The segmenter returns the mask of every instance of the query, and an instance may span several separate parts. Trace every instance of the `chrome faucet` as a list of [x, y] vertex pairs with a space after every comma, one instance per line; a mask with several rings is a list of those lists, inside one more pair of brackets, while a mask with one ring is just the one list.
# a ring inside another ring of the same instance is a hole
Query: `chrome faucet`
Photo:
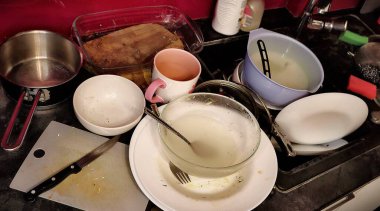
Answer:
[[[345, 31], [347, 28], [347, 21], [345, 20], [325, 19], [321, 19], [316, 16], [320, 15], [319, 16], [324, 14], [329, 11], [329, 10], [331, 6], [331, 0], [309, 0], [309, 1], [307, 5], [304, 10], [304, 12], [301, 18], [300, 24], [298, 26], [296, 34], [296, 39], [298, 39], [305, 26], [305, 25], [310, 29], [318, 30], [322, 30], [324, 29], [329, 31], [336, 30], [341, 31]], [[314, 11], [318, 12], [315, 16], [314, 13], [313, 15]]]

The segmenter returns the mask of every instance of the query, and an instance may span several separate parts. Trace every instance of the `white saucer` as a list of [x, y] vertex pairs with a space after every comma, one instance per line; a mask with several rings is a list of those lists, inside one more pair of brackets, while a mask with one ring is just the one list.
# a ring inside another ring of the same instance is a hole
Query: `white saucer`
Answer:
[[160, 143], [157, 125], [157, 121], [146, 115], [137, 126], [132, 136], [129, 148], [129, 157], [132, 173], [138, 185], [142, 191], [155, 205], [164, 210], [249, 210], [253, 209], [263, 202], [269, 194], [274, 186], [276, 180], [278, 167], [275, 151], [269, 139], [264, 132], [261, 132], [261, 142], [253, 160], [248, 166], [229, 176], [215, 179], [199, 178], [190, 175], [192, 182], [183, 185], [179, 183], [170, 171], [169, 166], [169, 161], [160, 149]]
[[[292, 148], [294, 152], [295, 152], [297, 156], [311, 156], [325, 154], [329, 153], [344, 146], [348, 144], [349, 143], [345, 140], [343, 139], [339, 139], [334, 141], [322, 144], [300, 144], [292, 143]], [[281, 151], [280, 147], [274, 138], [272, 137], [271, 141], [275, 149]]]
[[[241, 77], [243, 69], [243, 65], [244, 60], [242, 60], [237, 66], [234, 71], [231, 77], [231, 80], [236, 83], [243, 84], [242, 80], [241, 82]], [[262, 99], [267, 108], [273, 110], [280, 110], [284, 107], [276, 106], [272, 105], [263, 99]], [[256, 103], [258, 103], [260, 105], [262, 104], [255, 94], [252, 94], [253, 97]]]
[[345, 140], [343, 139], [339, 139], [334, 141], [322, 144], [317, 144], [313, 145], [307, 144], [297, 144], [293, 143], [292, 146], [293, 149], [296, 154], [297, 155], [301, 155], [305, 156], [312, 155], [316, 155], [328, 153], [339, 148], [344, 146], [348, 144], [349, 143]]

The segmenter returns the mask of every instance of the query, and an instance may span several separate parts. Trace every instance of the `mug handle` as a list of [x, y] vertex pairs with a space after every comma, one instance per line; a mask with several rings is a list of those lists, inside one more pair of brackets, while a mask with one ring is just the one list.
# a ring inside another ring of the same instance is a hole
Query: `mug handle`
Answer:
[[147, 100], [152, 103], [163, 103], [164, 101], [160, 96], [154, 95], [158, 88], [165, 88], [166, 86], [166, 82], [161, 79], [158, 78], [151, 83], [146, 90], [145, 95], [146, 100]]

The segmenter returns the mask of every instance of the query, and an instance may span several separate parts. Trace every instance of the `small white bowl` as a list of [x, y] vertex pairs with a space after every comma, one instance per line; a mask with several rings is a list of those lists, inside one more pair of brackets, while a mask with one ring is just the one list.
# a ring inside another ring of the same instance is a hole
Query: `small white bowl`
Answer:
[[90, 131], [99, 135], [108, 136], [112, 136], [124, 133], [130, 130], [139, 122], [143, 115], [146, 101], [140, 88], [133, 82], [123, 77], [115, 75], [99, 75], [88, 79], [79, 85], [74, 94], [73, 103], [75, 114], [82, 125]]

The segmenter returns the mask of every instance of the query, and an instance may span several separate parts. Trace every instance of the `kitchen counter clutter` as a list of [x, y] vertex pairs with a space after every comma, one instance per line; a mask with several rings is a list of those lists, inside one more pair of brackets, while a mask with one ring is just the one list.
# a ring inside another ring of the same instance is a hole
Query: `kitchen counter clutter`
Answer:
[[[278, 168], [271, 168], [271, 173], [277, 172], [277, 177], [272, 191], [265, 190], [269, 195], [260, 199], [254, 191], [259, 189], [252, 188], [252, 192], [246, 192], [242, 198], [242, 209], [247, 209], [244, 204], [255, 205], [255, 210], [316, 210], [333, 207], [337, 208], [344, 205], [339, 203], [341, 198], [347, 198], [361, 191], [357, 189], [380, 176], [380, 125], [375, 124], [368, 118], [358, 130], [344, 138], [349, 144], [333, 152], [316, 156], [297, 156], [293, 158], [276, 151]], [[38, 106], [22, 146], [16, 151], [0, 151], [0, 158], [1, 165], [0, 172], [0, 210], [75, 210], [79, 208], [93, 210], [102, 206], [75, 206], [82, 202], [94, 200], [85, 194], [76, 199], [71, 198], [68, 203], [65, 194], [60, 195], [59, 191], [78, 192], [81, 184], [74, 184], [72, 189], [67, 187], [71, 180], [68, 180], [54, 191], [48, 192], [34, 202], [25, 202], [21, 190], [25, 191], [29, 188], [24, 183], [37, 182], [38, 178], [33, 176], [27, 177], [32, 173], [24, 160], [28, 158], [39, 161], [40, 148], [47, 147], [43, 154], [54, 157], [47, 149], [51, 146], [46, 138], [63, 140], [63, 135], [51, 133], [52, 126], [66, 129], [66, 136], [74, 138], [75, 134], [89, 137], [91, 136], [75, 117], [71, 97], [59, 103], [46, 106]], [[215, 79], [227, 79], [245, 56], [248, 37], [248, 33], [241, 32], [233, 36], [223, 36], [212, 30], [210, 20], [200, 20], [196, 22], [202, 30], [205, 40], [203, 50], [197, 55], [202, 65], [202, 73], [199, 82]], [[325, 80], [321, 89], [317, 93], [332, 92], [343, 92], [352, 94], [346, 88], [348, 76], [356, 73], [349, 57], [345, 57], [348, 50], [353, 51], [353, 47], [338, 41], [338, 34], [306, 30], [300, 40], [315, 53], [320, 60], [325, 72]], [[119, 174], [125, 177], [131, 173], [124, 168], [129, 166], [126, 148], [141, 142], [131, 141], [134, 130], [143, 131], [143, 125], [123, 134], [121, 141], [112, 152], [119, 153], [119, 157], [104, 154], [106, 159], [93, 164], [93, 169], [102, 161], [108, 167], [103, 170], [119, 172], [114, 174], [109, 174], [112, 179], [111, 186], [116, 189], [117, 184], [137, 185], [131, 181], [114, 175]], [[291, 36], [297, 23], [285, 10], [274, 10], [264, 12], [262, 27]], [[0, 88], [0, 134], [4, 133], [16, 101], [10, 91], [2, 80]], [[148, 199], [140, 193], [146, 193], [146, 189], [134, 196], [136, 201], [141, 203], [132, 210], [157, 210], [157, 206], [151, 201], [146, 205]], [[133, 196], [128, 195], [128, 190], [114, 191], [108, 188], [107, 196], [95, 198], [99, 201], [108, 199], [112, 196], [121, 197], [117, 200], [132, 200]], [[144, 181], [157, 188], [152, 190], [164, 193], [173, 193], [173, 188], [166, 192], [171, 184], [156, 179], [158, 184], [149, 183], [145, 177], [140, 177], [137, 183]], [[16, 135], [21, 130], [23, 120], [28, 114], [28, 105], [23, 105], [13, 131]], [[231, 188], [235, 191], [243, 190], [244, 179], [250, 179], [249, 184], [256, 184], [251, 178], [245, 178], [249, 173], [237, 178], [228, 178], [232, 181], [241, 181]], [[375, 199], [359, 206], [363, 211], [380, 205], [380, 199]], [[27, 176], [17, 178], [17, 182], [22, 182], [24, 186], [11, 185], [17, 173], [22, 166]], [[81, 144], [70, 153], [78, 156], [88, 145], [82, 140]], [[374, 102], [357, 95], [365, 101], [370, 111], [380, 110]], [[82, 69], [77, 77], [79, 81], [83, 81], [92, 75]], [[212, 200], [228, 201], [228, 194], [220, 190], [218, 196]], [[369, 190], [374, 196], [380, 191], [379, 182], [375, 182]], [[367, 31], [354, 23], [349, 28], [359, 33], [367, 33]], [[62, 160], [57, 162], [65, 162], [70, 154], [55, 150], [54, 154], [62, 154]], [[148, 159], [148, 163], [163, 165], [164, 160]], [[128, 205], [128, 203], [113, 204], [115, 210]], [[205, 181], [195, 179], [193, 184], [201, 186]], [[75, 139], [60, 145], [65, 149], [64, 144], [75, 144]], [[122, 168], [116, 167], [124, 160], [126, 165]], [[271, 110], [273, 117], [278, 114], [279, 110]], [[273, 176], [271, 174], [265, 184], [272, 182]], [[205, 198], [195, 198], [201, 202], [207, 202]], [[371, 17], [365, 16], [362, 20], [371, 21]], [[379, 27], [375, 25], [374, 30], [380, 34]], [[87, 176], [92, 173], [91, 169], [86, 169]], [[104, 141], [101, 137], [93, 137], [97, 140]], [[52, 169], [40, 169], [47, 173]], [[103, 208], [107, 207], [107, 203], [102, 203]], [[152, 147], [149, 152], [157, 152]], [[147, 158], [152, 158], [151, 154], [146, 154]], [[173, 185], [177, 190], [182, 187]], [[103, 184], [103, 188], [107, 189], [107, 184]], [[137, 160], [143, 165], [144, 160]], [[153, 200], [158, 205], [161, 201]], [[41, 178], [44, 173], [38, 172]], [[103, 178], [105, 182], [111, 178]], [[135, 157], [140, 159], [143, 154]], [[262, 177], [268, 172], [262, 172]], [[215, 187], [221, 183], [215, 182]], [[51, 174], [45, 173], [47, 178]], [[188, 192], [190, 198], [193, 193]], [[187, 201], [186, 197], [180, 199]], [[195, 208], [189, 205], [189, 209]], [[140, 134], [146, 136], [151, 134]]]
[[[118, 142], [99, 159], [91, 163], [78, 174], [73, 174], [57, 186], [50, 190], [41, 194], [40, 197], [77, 208], [88, 210], [124, 210], [127, 208], [137, 210], [141, 210], [145, 208], [149, 200], [143, 195], [135, 184], [126, 161], [128, 145]], [[84, 154], [108, 139], [58, 122], [52, 121], [40, 137], [28, 155], [20, 170], [10, 185], [11, 189], [27, 192], [46, 178], [47, 175], [59, 171], [60, 166], [68, 164], [74, 160], [78, 159]], [[42, 152], [46, 152], [44, 156], [40, 157], [35, 155]], [[88, 194], [94, 192], [98, 194]]]

